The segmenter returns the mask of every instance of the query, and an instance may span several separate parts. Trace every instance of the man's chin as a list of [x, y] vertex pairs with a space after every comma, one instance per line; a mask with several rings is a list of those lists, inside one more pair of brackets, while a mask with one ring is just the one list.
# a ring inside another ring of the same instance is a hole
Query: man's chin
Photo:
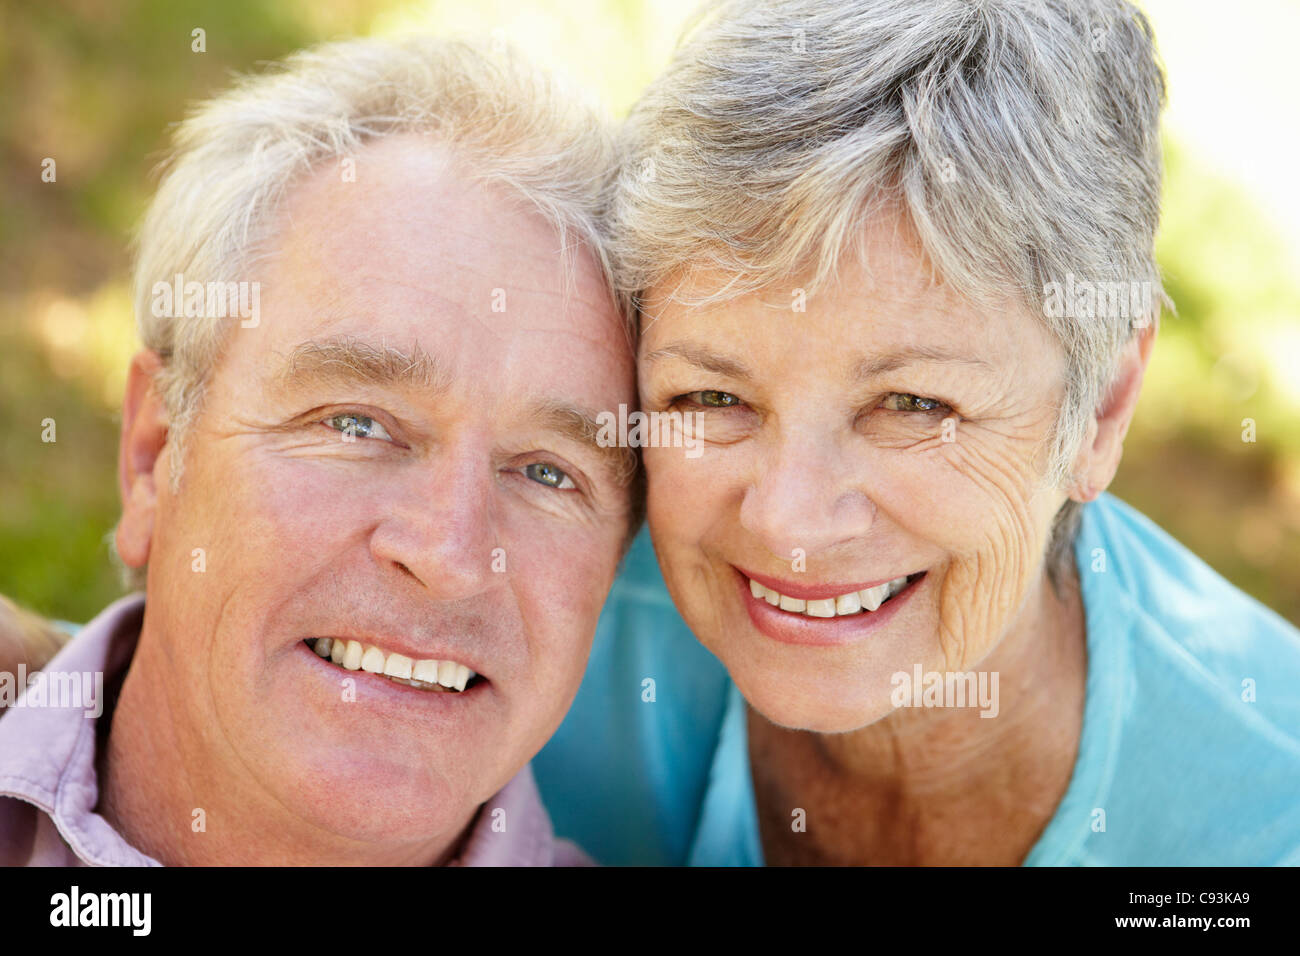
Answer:
[[286, 754], [274, 769], [269, 782], [276, 787], [276, 797], [305, 822], [338, 837], [374, 845], [415, 843], [458, 833], [488, 794], [479, 795], [469, 789], [474, 773], [434, 766], [428, 758], [403, 760], [397, 755], [331, 750], [312, 754]]

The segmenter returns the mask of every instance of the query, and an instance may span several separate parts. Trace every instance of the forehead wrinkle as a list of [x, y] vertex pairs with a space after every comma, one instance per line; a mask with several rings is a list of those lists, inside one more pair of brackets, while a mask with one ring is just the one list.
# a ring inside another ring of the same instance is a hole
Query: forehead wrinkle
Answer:
[[378, 345], [350, 337], [335, 337], [322, 340], [310, 340], [299, 344], [287, 358], [277, 378], [278, 386], [284, 390], [303, 389], [314, 385], [359, 383], [398, 386], [438, 394], [446, 391], [452, 383], [452, 374], [438, 359], [429, 355], [417, 342], [409, 351], [385, 344]]
[[579, 406], [561, 401], [547, 400], [532, 406], [529, 417], [543, 428], [564, 436], [595, 451], [604, 465], [615, 477], [620, 485], [628, 485], [639, 466], [638, 456], [631, 448], [618, 446], [602, 446], [596, 441], [600, 426], [591, 412]]
[[981, 359], [929, 346], [911, 346], [893, 351], [881, 356], [861, 359], [855, 368], [854, 377], [859, 380], [867, 380], [899, 369], [911, 365], [925, 362], [968, 365], [992, 371], [992, 365]]
[[[492, 288], [503, 288], [507, 293], [514, 291], [559, 301], [564, 307], [581, 306], [595, 313], [609, 312], [616, 308], [612, 297], [604, 302], [580, 297], [565, 288], [548, 289], [522, 283], [503, 281], [499, 271], [483, 269], [459, 263], [456, 267], [459, 271], [478, 276], [489, 282], [496, 283]], [[388, 286], [407, 289], [431, 296], [453, 312], [468, 313], [464, 303], [455, 301], [440, 294], [421, 283], [399, 280], [381, 273], [362, 273], [357, 280], [376, 280]]]

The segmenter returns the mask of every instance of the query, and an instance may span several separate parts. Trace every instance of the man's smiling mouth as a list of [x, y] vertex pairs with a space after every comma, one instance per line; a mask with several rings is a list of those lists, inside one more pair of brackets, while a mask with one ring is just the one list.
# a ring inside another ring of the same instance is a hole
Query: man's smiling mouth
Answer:
[[394, 682], [433, 692], [460, 693], [486, 680], [467, 666], [452, 660], [416, 660], [395, 652], [385, 652], [377, 647], [354, 640], [321, 637], [307, 639], [303, 642], [322, 658], [346, 670], [353, 671], [359, 670], [389, 679]]

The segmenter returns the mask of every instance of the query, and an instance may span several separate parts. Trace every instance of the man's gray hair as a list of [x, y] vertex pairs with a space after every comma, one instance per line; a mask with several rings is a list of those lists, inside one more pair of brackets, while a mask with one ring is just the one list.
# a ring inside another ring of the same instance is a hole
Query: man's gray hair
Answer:
[[[396, 133], [426, 134], [451, 150], [467, 174], [482, 182], [503, 185], [537, 208], [555, 227], [568, 264], [573, 250], [585, 246], [608, 278], [610, 268], [599, 216], [615, 157], [613, 130], [580, 94], [506, 49], [496, 51], [469, 43], [429, 37], [366, 39], [332, 43], [295, 54], [267, 72], [243, 79], [229, 91], [199, 106], [178, 128], [162, 182], [144, 218], [137, 240], [134, 294], [138, 330], [144, 346], [163, 357], [158, 386], [168, 414], [169, 441], [183, 447], [185, 433], [197, 415], [209, 376], [238, 317], [176, 317], [182, 308], [156, 309], [155, 287], [183, 274], [185, 283], [228, 283], [242, 277], [276, 234], [278, 209], [292, 185], [314, 169], [354, 157], [372, 139]], [[173, 459], [173, 487], [180, 481], [180, 454]], [[141, 586], [142, 576], [128, 574], [128, 584]]]
[[202, 386], [232, 323], [217, 318], [189, 319], [153, 315], [153, 287], [179, 274], [202, 283], [227, 281], [243, 273], [275, 229], [277, 209], [291, 184], [316, 167], [353, 157], [369, 140], [392, 133], [430, 133], [464, 160], [464, 168], [482, 181], [508, 184], [546, 214], [562, 235], [586, 242], [603, 266], [607, 260], [599, 236], [597, 204], [613, 155], [612, 138], [601, 119], [548, 77], [505, 50], [496, 55], [465, 42], [421, 37], [392, 40], [364, 39], [330, 44], [294, 54], [273, 71], [244, 79], [230, 91], [200, 106], [178, 127], [166, 175], [143, 221], [138, 239], [134, 294], [138, 327], [144, 345], [164, 356], [164, 395], [173, 430], [182, 430], [197, 411]]
[[[940, 277], [972, 302], [988, 305], [1012, 298], [1044, 318], [1067, 354], [1066, 393], [1052, 441], [1048, 478], [1062, 487], [1091, 415], [1112, 383], [1117, 358], [1136, 328], [1155, 319], [1165, 298], [1154, 256], [1162, 171], [1158, 124], [1166, 90], [1149, 22], [1124, 0], [728, 0], [708, 5], [666, 72], [646, 92], [630, 116], [610, 218], [618, 291], [635, 306], [649, 289], [678, 302], [712, 302], [798, 279], [808, 292], [834, 277], [840, 257], [859, 251], [868, 219], [891, 203], [903, 209]], [[1069, 502], [1057, 517], [1048, 569], [1067, 561], [1080, 509]], [[731, 276], [723, 288], [689, 301], [681, 292], [695, 269]], [[1052, 308], [1052, 295], [1087, 286], [1100, 291], [1105, 306]]]

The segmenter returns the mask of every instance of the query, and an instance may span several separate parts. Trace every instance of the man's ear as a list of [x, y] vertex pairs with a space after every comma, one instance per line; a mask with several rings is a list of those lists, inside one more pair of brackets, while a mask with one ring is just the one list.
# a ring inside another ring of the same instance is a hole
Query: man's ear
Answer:
[[1075, 460], [1069, 498], [1081, 503], [1093, 500], [1106, 490], [1116, 474], [1123, 450], [1123, 443], [1136, 408], [1145, 371], [1148, 364], [1158, 325], [1158, 314], [1150, 323], [1136, 332], [1122, 351], [1112, 385], [1089, 425], [1087, 434]]
[[167, 440], [168, 430], [166, 411], [156, 384], [157, 375], [162, 366], [160, 357], [154, 351], [144, 350], [133, 357], [128, 374], [122, 411], [118, 477], [123, 509], [115, 536], [117, 551], [125, 564], [135, 569], [148, 563], [157, 501], [155, 466]]

